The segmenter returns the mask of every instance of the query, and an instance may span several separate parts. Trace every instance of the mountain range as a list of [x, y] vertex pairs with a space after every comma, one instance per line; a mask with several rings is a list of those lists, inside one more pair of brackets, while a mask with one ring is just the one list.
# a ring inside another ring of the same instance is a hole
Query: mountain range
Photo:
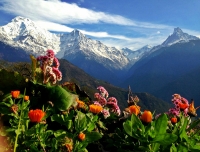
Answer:
[[179, 93], [188, 98], [193, 98], [200, 101], [199, 95], [200, 89], [198, 89], [198, 79], [195, 74], [199, 73], [200, 64], [199, 60], [200, 54], [200, 42], [199, 38], [185, 33], [179, 28], [174, 28], [174, 32], [161, 44], [157, 46], [151, 46], [147, 45], [137, 51], [133, 51], [128, 48], [118, 49], [114, 47], [109, 47], [98, 41], [88, 38], [76, 29], [69, 33], [59, 33], [61, 34], [52, 33], [40, 27], [35, 23], [29, 19], [21, 17], [16, 17], [8, 24], [0, 27], [0, 58], [9, 61], [29, 61], [29, 54], [32, 54], [36, 56], [43, 54], [48, 49], [53, 49], [57, 57], [67, 60], [75, 66], [80, 68], [94, 78], [91, 81], [100, 81], [96, 79], [106, 81], [106, 84], [113, 84], [125, 88], [130, 84], [134, 92], [147, 92], [166, 101], [171, 101], [171, 95], [174, 93]]
[[[57, 58], [63, 58], [68, 60], [96, 78], [108, 81], [112, 80], [112, 83], [116, 82], [120, 78], [121, 78], [131, 65], [128, 58], [119, 50], [114, 47], [108, 47], [99, 41], [93, 40], [88, 38], [79, 31], [75, 30], [70, 33], [66, 33], [58, 34], [52, 33], [38, 26], [34, 22], [27, 18], [19, 17], [15, 17], [11, 22], [4, 26], [0, 27], [0, 42], [4, 43], [4, 47], [7, 45], [19, 50], [24, 50], [26, 55], [31, 54], [38, 56], [45, 53], [46, 49], [52, 49], [56, 54]], [[9, 56], [9, 55], [4, 54], [4, 57]], [[11, 52], [6, 52], [9, 54]]]

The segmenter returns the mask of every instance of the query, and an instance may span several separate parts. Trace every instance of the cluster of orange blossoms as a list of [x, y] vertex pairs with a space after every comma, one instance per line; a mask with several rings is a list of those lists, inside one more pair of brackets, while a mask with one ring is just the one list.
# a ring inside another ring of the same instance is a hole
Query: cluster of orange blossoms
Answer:
[[[19, 97], [20, 93], [20, 91], [18, 90], [14, 90], [16, 91], [11, 91], [11, 95], [13, 99], [14, 98], [15, 99]], [[27, 96], [24, 96], [24, 100], [27, 101], [29, 100], [29, 96], [25, 95]]]
[[37, 123], [41, 122], [42, 118], [45, 116], [45, 112], [39, 109], [35, 109], [37, 110], [30, 110], [28, 114], [29, 117], [31, 122], [36, 122]]
[[[152, 121], [153, 117], [151, 112], [147, 110], [145, 110], [140, 117], [141, 121], [146, 123], [150, 123]], [[136, 105], [131, 105], [133, 106], [129, 106], [129, 110], [130, 114], [135, 114], [137, 116], [140, 112], [140, 107]]]
[[90, 107], [89, 108], [90, 112], [97, 114], [101, 112], [103, 110], [102, 106], [93, 104], [88, 106]]

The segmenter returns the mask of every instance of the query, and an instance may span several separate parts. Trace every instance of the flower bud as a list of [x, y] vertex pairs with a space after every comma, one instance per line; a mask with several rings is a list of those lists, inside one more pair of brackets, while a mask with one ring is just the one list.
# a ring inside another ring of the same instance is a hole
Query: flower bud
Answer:
[[85, 134], [81, 132], [78, 136], [78, 137], [82, 142], [85, 138]]
[[29, 96], [24, 96], [24, 100], [27, 101], [29, 100]]
[[137, 116], [140, 112], [140, 107], [135, 105], [133, 105], [129, 107], [130, 114], [134, 114], [133, 113]]
[[142, 122], [146, 123], [150, 123], [152, 120], [152, 115], [151, 111], [149, 111], [145, 110], [141, 116], [140, 118], [142, 121]]
[[177, 118], [176, 117], [172, 117], [171, 120], [172, 125], [173, 124], [177, 123]]

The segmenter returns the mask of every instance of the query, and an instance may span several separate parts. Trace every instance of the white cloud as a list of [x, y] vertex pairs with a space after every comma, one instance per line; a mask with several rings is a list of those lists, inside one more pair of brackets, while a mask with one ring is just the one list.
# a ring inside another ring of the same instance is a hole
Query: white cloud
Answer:
[[[79, 29], [82, 33], [91, 36], [101, 39], [102, 42], [110, 46], [114, 46], [120, 48], [125, 46], [130, 48], [134, 50], [138, 49], [147, 44], [153, 45], [157, 45], [162, 43], [173, 30], [174, 27], [166, 25], [149, 23], [147, 22], [141, 22], [129, 19], [119, 15], [107, 13], [81, 7], [74, 3], [67, 3], [60, 0], [0, 0], [0, 10], [16, 16], [21, 16], [29, 18], [35, 21], [43, 27], [51, 31], [64, 32], [70, 32], [75, 28], [71, 28], [76, 24], [99, 24], [99, 23], [120, 25], [126, 27], [129, 32], [136, 32], [143, 36], [139, 38], [134, 38], [125, 36], [122, 34], [111, 35], [109, 31], [97, 31], [99, 32], [92, 31], [88, 31], [81, 29]], [[187, 30], [183, 29], [184, 32], [188, 32], [188, 34], [195, 35], [200, 37], [200, 33], [196, 31]], [[84, 0], [79, 0], [79, 3], [84, 2]]]
[[[67, 26], [51, 22], [43, 21], [35, 21], [35, 23], [38, 23], [36, 24], [50, 31], [55, 32], [70, 32], [74, 30], [74, 29]], [[130, 40], [132, 39], [121, 35], [111, 35], [106, 32], [95, 32], [87, 31], [79, 29], [78, 29], [80, 32], [86, 35], [87, 35], [99, 38], [111, 38], [125, 40]]]
[[70, 32], [74, 30], [73, 28], [68, 27], [64, 25], [58, 24], [53, 22], [43, 21], [37, 20], [39, 21], [35, 21], [36, 24], [50, 31], [59, 32]]
[[11, 0], [1, 0], [1, 5], [0, 9], [13, 14], [27, 17], [31, 19], [37, 19], [51, 21], [66, 24], [75, 24], [88, 23], [86, 24], [98, 23], [102, 22], [111, 24], [128, 25], [135, 25], [135, 23], [129, 19], [126, 18], [119, 15], [115, 15], [109, 14], [102, 12], [96, 12], [92, 10], [86, 8], [80, 7], [76, 4], [75, 3], [71, 4], [70, 3], [62, 2], [58, 0], [25, 0], [19, 0], [15, 1]]
[[[121, 25], [126, 26], [133, 26], [147, 28], [163, 29], [170, 28], [172, 28], [168, 26], [159, 24], [155, 24], [144, 22], [135, 21], [116, 14], [111, 14], [81, 7], [74, 3], [71, 3], [63, 2], [59, 0], [1, 0], [0, 3], [3, 6], [0, 6], [0, 10], [2, 10], [8, 13], [12, 13], [13, 15], [20, 16], [28, 17], [28, 18], [36, 20], [41, 20], [59, 23], [62, 24], [83, 24], [81, 23], [89, 24], [93, 24], [104, 23]], [[83, 2], [85, 1], [83, 0], [79, 0]]]
[[150, 44], [151, 46], [155, 46], [161, 44], [166, 38], [166, 36], [154, 36], [156, 37], [152, 37], [146, 38], [147, 37], [133, 38], [128, 41], [126, 40], [121, 40], [107, 39], [103, 40], [103, 39], [100, 41], [108, 46], [113, 47], [113, 46], [120, 49], [121, 48], [126, 47], [135, 51], [136, 50], [141, 48], [146, 45]]

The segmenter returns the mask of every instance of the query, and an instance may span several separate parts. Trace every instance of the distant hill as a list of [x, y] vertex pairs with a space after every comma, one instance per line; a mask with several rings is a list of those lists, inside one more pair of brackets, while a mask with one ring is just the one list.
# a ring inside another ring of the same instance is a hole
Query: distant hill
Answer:
[[179, 93], [183, 96], [188, 98], [188, 99], [192, 98], [197, 101], [200, 106], [200, 88], [198, 84], [200, 83], [199, 78], [200, 60], [200, 40], [192, 40], [186, 43], [179, 43], [172, 45], [168, 47], [164, 47], [157, 50], [146, 57], [143, 58], [139, 61], [130, 69], [132, 74], [129, 78], [122, 83], [125, 88], [129, 83], [135, 92], [147, 92], [166, 101], [171, 102], [171, 95], [175, 93]]
[[[83, 90], [93, 99], [93, 96], [96, 91], [97, 93], [97, 87], [99, 86], [103, 86], [109, 93], [109, 97], [116, 97], [118, 101], [120, 108], [123, 109], [127, 107], [128, 106], [127, 102], [128, 96], [128, 89], [122, 89], [104, 81], [98, 80], [92, 77], [86, 73], [81, 69], [72, 64], [66, 60], [61, 58], [60, 63], [60, 68], [58, 68], [62, 71], [63, 77], [62, 82], [60, 83], [69, 82], [74, 82]], [[168, 103], [151, 95], [147, 93], [133, 93], [138, 96], [140, 100], [139, 105], [140, 105], [142, 110], [148, 109], [152, 111], [156, 110], [156, 113], [166, 112], [171, 105]], [[10, 69], [11, 70], [13, 69], [18, 70], [20, 65], [23, 65], [23, 63], [12, 63], [4, 61], [0, 61], [0, 70], [3, 66], [4, 68], [6, 67]]]

